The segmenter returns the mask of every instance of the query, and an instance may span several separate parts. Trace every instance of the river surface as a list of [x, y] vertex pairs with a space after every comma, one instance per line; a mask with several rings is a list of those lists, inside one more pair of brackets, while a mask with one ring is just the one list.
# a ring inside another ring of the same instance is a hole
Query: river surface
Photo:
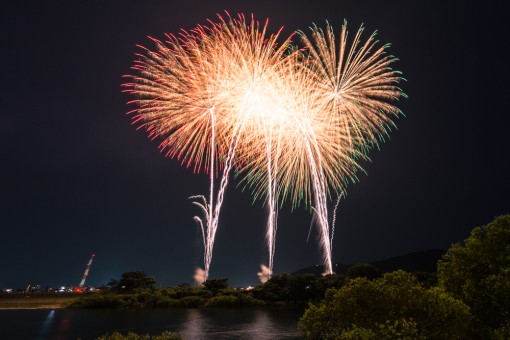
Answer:
[[167, 330], [180, 333], [185, 340], [204, 339], [245, 339], [249, 340], [300, 339], [297, 322], [303, 311], [286, 309], [240, 308], [220, 308], [192, 309], [170, 308], [168, 309], [124, 310], [111, 309], [91, 310], [80, 309], [70, 310], [65, 309], [45, 310], [0, 310], [0, 339], [4, 340], [19, 339], [51, 340], [83, 339], [81, 340], [95, 339], [100, 336], [117, 331], [125, 334], [129, 331], [145, 334], [157, 335]]

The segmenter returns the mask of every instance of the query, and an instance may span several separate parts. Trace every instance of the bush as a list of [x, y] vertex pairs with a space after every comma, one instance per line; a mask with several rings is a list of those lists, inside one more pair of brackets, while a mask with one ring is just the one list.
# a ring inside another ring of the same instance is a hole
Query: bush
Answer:
[[359, 278], [349, 281], [341, 288], [337, 290], [328, 290], [325, 300], [318, 305], [311, 304], [299, 322], [299, 326], [307, 338], [314, 339], [334, 339], [343, 333], [345, 337], [362, 332], [364, 337], [369, 337], [373, 333], [377, 339], [392, 337], [400, 332], [409, 338], [416, 339], [412, 334], [419, 334], [428, 338], [441, 339], [449, 339], [462, 338], [467, 334], [470, 318], [468, 307], [438, 288], [428, 289], [423, 288], [412, 274], [401, 271], [386, 274], [381, 278], [372, 281], [365, 278]]
[[177, 300], [175, 300], [177, 304], [177, 305], [173, 307], [198, 307], [204, 305], [205, 301], [202, 297], [196, 296], [187, 296]]
[[388, 321], [382, 324], [378, 323], [377, 326], [377, 330], [373, 330], [369, 328], [363, 328], [355, 325], [351, 328], [343, 331], [339, 336], [335, 337], [336, 340], [391, 340], [395, 339], [408, 340], [412, 339], [421, 340], [427, 339], [425, 337], [418, 334], [417, 324], [411, 319], [400, 319], [392, 322]]
[[92, 295], [85, 297], [80, 298], [69, 304], [67, 308], [116, 308], [121, 307], [125, 304], [120, 295], [114, 294], [99, 294], [97, 295]]
[[207, 301], [205, 305], [207, 307], [230, 307], [253, 306], [260, 306], [265, 305], [264, 301], [254, 299], [252, 296], [246, 293], [242, 292], [243, 293], [239, 293], [232, 295], [219, 295], [212, 298]]

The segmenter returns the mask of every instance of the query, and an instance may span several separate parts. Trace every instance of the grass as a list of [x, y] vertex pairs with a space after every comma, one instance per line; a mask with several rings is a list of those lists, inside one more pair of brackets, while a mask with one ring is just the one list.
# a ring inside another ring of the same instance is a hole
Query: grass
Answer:
[[57, 294], [33, 294], [29, 295], [21, 294], [15, 294], [11, 295], [0, 295], [0, 309], [50, 309], [63, 308], [73, 301], [77, 299], [78, 295], [72, 294], [59, 295]]

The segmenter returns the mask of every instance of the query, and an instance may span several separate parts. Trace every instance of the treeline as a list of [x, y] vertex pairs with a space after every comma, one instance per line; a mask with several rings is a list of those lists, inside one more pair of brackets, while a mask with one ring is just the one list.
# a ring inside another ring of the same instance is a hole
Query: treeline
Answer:
[[109, 292], [87, 295], [73, 302], [69, 307], [82, 308], [222, 307], [233, 306], [287, 306], [307, 308], [298, 325], [306, 338], [313, 339], [510, 339], [510, 214], [497, 218], [486, 226], [475, 228], [464, 242], [453, 245], [439, 261], [436, 273], [409, 273], [401, 270], [381, 275], [377, 268], [369, 264], [358, 264], [349, 268], [345, 276], [339, 275], [317, 276], [313, 274], [275, 275], [265, 283], [250, 290], [229, 288], [227, 278], [208, 279], [201, 288], [185, 284], [170, 288], [155, 288], [155, 279], [142, 272], [124, 273], [119, 281], [111, 280]]
[[[328, 289], [337, 289], [341, 287], [348, 281], [361, 277], [372, 279], [380, 277], [379, 269], [369, 264], [357, 264], [350, 267], [345, 276], [339, 274], [319, 276], [310, 273], [273, 275], [267, 282], [251, 289], [229, 288], [228, 278], [211, 278], [201, 286], [194, 286], [187, 284], [182, 284], [175, 287], [163, 288], [157, 288], [155, 279], [141, 271], [123, 273], [120, 280], [113, 280], [107, 285], [111, 288], [100, 293], [92, 293], [84, 295], [70, 304], [68, 308], [147, 308], [170, 307], [217, 307], [240, 306], [269, 306], [292, 307], [306, 307], [309, 303], [322, 301]], [[435, 273], [425, 273], [421, 272], [412, 274], [422, 285], [429, 286], [433, 285], [438, 281]]]
[[275, 275], [264, 284], [250, 289], [239, 289], [229, 287], [227, 278], [212, 278], [205, 282], [203, 286], [194, 286], [186, 284], [168, 288], [156, 288], [153, 283], [153, 279], [142, 272], [129, 272], [123, 274], [123, 278], [115, 283], [108, 291], [88, 294], [72, 302], [68, 307], [73, 308], [147, 308], [170, 307], [224, 307], [233, 306], [237, 307], [244, 306], [291, 306], [306, 307], [309, 302], [317, 302], [321, 300], [328, 289], [341, 287], [346, 279], [340, 275], [330, 275], [323, 277], [317, 277], [312, 274], [289, 275], [287, 274]]

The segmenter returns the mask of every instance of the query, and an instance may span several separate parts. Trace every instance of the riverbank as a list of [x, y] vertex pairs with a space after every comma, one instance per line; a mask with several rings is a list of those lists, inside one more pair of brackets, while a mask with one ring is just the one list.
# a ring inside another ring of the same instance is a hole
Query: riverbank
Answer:
[[0, 310], [12, 310], [35, 309], [57, 309], [64, 308], [79, 297], [75, 295], [70, 296], [68, 295], [64, 296], [54, 295], [52, 294], [51, 296], [45, 295], [16, 295], [0, 296]]

